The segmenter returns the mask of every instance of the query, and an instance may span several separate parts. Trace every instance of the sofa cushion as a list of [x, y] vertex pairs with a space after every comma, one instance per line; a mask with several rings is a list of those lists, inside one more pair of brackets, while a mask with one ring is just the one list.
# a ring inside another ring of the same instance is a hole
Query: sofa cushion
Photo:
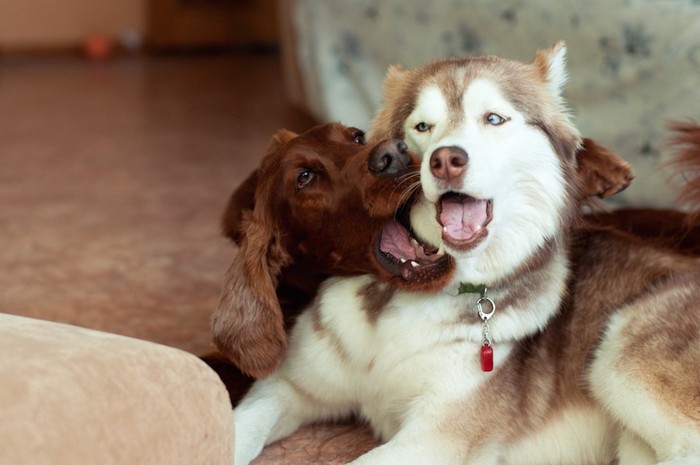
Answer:
[[104, 464], [226, 464], [231, 462], [233, 442], [232, 410], [226, 389], [216, 374], [195, 356], [176, 349], [144, 341], [73, 326], [0, 313], [0, 409], [2, 413], [0, 463], [17, 465]]

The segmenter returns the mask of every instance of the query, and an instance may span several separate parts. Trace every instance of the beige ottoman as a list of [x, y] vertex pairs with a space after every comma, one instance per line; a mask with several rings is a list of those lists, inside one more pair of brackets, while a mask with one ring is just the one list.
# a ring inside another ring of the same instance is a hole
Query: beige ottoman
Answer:
[[0, 465], [162, 464], [166, 465], [231, 464], [233, 444], [232, 410], [227, 391], [217, 375], [195, 356], [176, 349], [144, 341], [66, 325], [0, 313]]

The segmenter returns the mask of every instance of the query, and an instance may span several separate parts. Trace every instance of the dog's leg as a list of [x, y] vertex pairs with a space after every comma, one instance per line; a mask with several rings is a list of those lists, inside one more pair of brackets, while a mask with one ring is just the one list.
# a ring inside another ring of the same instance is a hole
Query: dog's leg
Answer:
[[290, 435], [303, 425], [314, 421], [347, 417], [354, 411], [353, 389], [344, 389], [344, 383], [338, 384], [337, 379], [344, 379], [342, 364], [332, 356], [333, 350], [326, 339], [317, 337], [314, 328], [314, 318], [311, 311], [300, 315], [290, 337], [290, 344], [280, 367], [268, 377], [254, 383], [250, 390], [234, 410], [235, 447], [234, 465], [246, 465], [260, 454], [264, 446]]
[[589, 380], [593, 393], [622, 425], [650, 446], [659, 462], [671, 464], [700, 463], [700, 333], [700, 271], [680, 275], [653, 289], [648, 294], [620, 310], [612, 317], [592, 365]]
[[352, 461], [349, 465], [461, 465], [465, 464], [494, 465], [501, 463], [502, 454], [496, 444], [482, 445], [476, 450], [469, 450], [469, 440], [456, 439], [454, 435], [444, 432], [444, 424], [440, 426], [435, 425], [425, 419], [414, 419], [410, 424], [406, 426], [387, 442]]
[[235, 442], [234, 465], [246, 465], [259, 455], [265, 445], [270, 442], [294, 431], [299, 426], [300, 421], [294, 419], [288, 412], [297, 400], [284, 381], [280, 379], [276, 379], [274, 374], [269, 378], [255, 383], [252, 389], [234, 411], [234, 420]]
[[427, 464], [438, 465], [458, 465], [463, 463], [454, 452], [451, 446], [443, 441], [427, 442], [425, 431], [422, 436], [410, 438], [406, 436], [401, 438], [397, 437], [359, 457], [347, 465], [423, 465]]
[[618, 443], [618, 452], [617, 450], [618, 465], [653, 465], [657, 462], [655, 454], [651, 448], [647, 444], [634, 434], [628, 431], [622, 431]]
[[246, 465], [261, 453], [264, 446], [290, 435], [302, 425], [331, 414], [325, 411], [324, 406], [306, 394], [298, 387], [287, 380], [279, 371], [267, 378], [256, 382], [243, 400], [234, 411], [235, 448], [234, 465]]

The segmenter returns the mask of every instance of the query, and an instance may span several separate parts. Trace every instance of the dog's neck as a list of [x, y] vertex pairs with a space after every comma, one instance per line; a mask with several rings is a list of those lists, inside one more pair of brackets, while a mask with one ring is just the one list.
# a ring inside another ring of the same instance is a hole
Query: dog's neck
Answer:
[[[570, 269], [569, 265], [568, 248], [566, 244], [553, 240], [546, 243], [528, 260], [512, 272], [491, 283], [484, 283], [484, 287], [488, 289], [487, 295], [495, 304], [497, 309], [490, 322], [495, 341], [513, 341], [537, 333], [558, 312], [565, 295]], [[481, 285], [466, 285], [460, 282], [456, 282], [444, 290], [446, 293], [467, 302], [467, 322], [479, 325], [481, 321], [474, 304], [480, 296], [485, 295]], [[459, 293], [460, 284], [465, 292]]]

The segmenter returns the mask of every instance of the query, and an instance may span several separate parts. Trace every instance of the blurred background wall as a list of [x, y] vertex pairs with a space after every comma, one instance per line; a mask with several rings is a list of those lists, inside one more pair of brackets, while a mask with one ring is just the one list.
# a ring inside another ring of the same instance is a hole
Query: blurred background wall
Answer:
[[277, 44], [277, 6], [275, 0], [0, 0], [0, 52], [44, 52], [54, 50], [66, 50], [81, 46], [87, 37], [97, 35], [103, 36], [128, 47], [144, 45], [157, 49], [189, 49], [199, 47], [211, 47], [268, 46]]
[[146, 35], [147, 0], [0, 0], [0, 43], [4, 49], [14, 50], [31, 49], [68, 48], [80, 43], [86, 35], [98, 33], [118, 36], [128, 31], [142, 36]]

